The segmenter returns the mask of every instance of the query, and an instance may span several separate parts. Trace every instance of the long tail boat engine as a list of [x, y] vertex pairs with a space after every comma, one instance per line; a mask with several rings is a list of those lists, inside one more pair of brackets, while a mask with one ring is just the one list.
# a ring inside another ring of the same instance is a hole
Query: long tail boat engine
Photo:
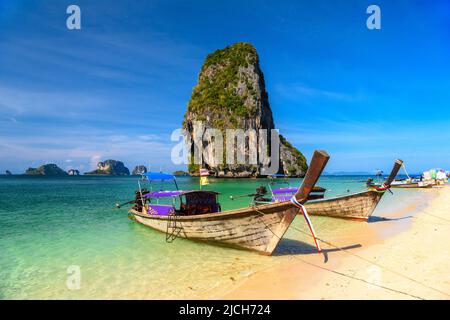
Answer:
[[[135, 197], [133, 209], [134, 209], [140, 212], [142, 209], [145, 203], [145, 199], [141, 198], [143, 197], [146, 197], [144, 196], [150, 192], [146, 189], [141, 189], [143, 190], [136, 190], [135, 193]], [[141, 196], [142, 194], [142, 197]]]
[[256, 190], [254, 196], [253, 201], [258, 202], [269, 202], [272, 200], [269, 198], [267, 198], [263, 196], [267, 195], [267, 190], [265, 186], [259, 186]]

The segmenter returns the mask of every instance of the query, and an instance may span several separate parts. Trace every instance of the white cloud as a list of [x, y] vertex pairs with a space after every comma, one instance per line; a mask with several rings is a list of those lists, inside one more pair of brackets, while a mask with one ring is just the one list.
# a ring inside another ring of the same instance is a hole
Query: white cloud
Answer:
[[[149, 139], [147, 135], [125, 134], [118, 135], [108, 131], [94, 130], [86, 130], [86, 132], [69, 131], [61, 132], [57, 135], [46, 133], [39, 136], [29, 135], [19, 137], [13, 136], [8, 137], [0, 136], [0, 162], [4, 167], [8, 166], [16, 171], [23, 172], [25, 167], [38, 165], [51, 162], [59, 164], [63, 167], [68, 165], [72, 168], [82, 170], [86, 168], [95, 169], [99, 161], [114, 159], [123, 161], [131, 169], [136, 164], [151, 164], [156, 166], [167, 165], [171, 168], [170, 151], [174, 142], [170, 141], [170, 135], [151, 135], [154, 139]], [[142, 140], [142, 136], [147, 137]]]
[[101, 154], [95, 154], [90, 157], [90, 168], [93, 170], [97, 168], [97, 163], [101, 161]]

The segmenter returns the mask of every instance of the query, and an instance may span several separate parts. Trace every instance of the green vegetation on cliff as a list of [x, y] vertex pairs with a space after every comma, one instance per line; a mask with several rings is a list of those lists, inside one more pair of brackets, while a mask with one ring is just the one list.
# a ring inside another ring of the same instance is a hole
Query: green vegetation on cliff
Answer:
[[[254, 130], [260, 139], [260, 129], [270, 130], [275, 128], [265, 84], [264, 76], [260, 66], [257, 52], [253, 45], [249, 43], [240, 42], [215, 51], [207, 56], [199, 74], [198, 81], [194, 88], [184, 116], [183, 127], [189, 134], [206, 134], [198, 131], [210, 128], [221, 130], [225, 144], [226, 138], [226, 129]], [[223, 162], [214, 164], [205, 163], [201, 165], [219, 176], [234, 177], [255, 176], [260, 175], [261, 164], [241, 163], [234, 161], [226, 163], [226, 156], [230, 151], [230, 146], [223, 145]], [[280, 148], [280, 172], [295, 176], [303, 176], [307, 169], [306, 160], [302, 154], [281, 136], [282, 144]], [[193, 155], [197, 149], [204, 148], [213, 141], [203, 141], [203, 146], [192, 146], [188, 168], [189, 173], [198, 174], [200, 166], [193, 163]], [[210, 147], [202, 157], [202, 161], [214, 158], [214, 151]], [[233, 151], [246, 150], [249, 146], [236, 146]], [[270, 146], [270, 134], [267, 138]], [[198, 127], [197, 121], [202, 123]]]
[[304, 174], [305, 173], [307, 172], [308, 166], [307, 161], [303, 154], [289, 142], [280, 134], [279, 136], [280, 140], [280, 142], [289, 152], [294, 158], [294, 163], [292, 163], [287, 159], [285, 159], [286, 164], [288, 165], [286, 169], [288, 174], [294, 175], [298, 168], [302, 169]]
[[[195, 113], [198, 121], [206, 120], [206, 116], [210, 116], [211, 125], [217, 128], [229, 128], [238, 126], [238, 117], [242, 117], [247, 118], [253, 116], [256, 110], [247, 105], [245, 101], [251, 95], [256, 100], [256, 92], [250, 80], [245, 76], [245, 72], [242, 72], [242, 68], [248, 68], [258, 62], [258, 56], [255, 48], [251, 44], [240, 42], [214, 52], [208, 55], [202, 67], [197, 85], [194, 87], [191, 98], [188, 105], [188, 113]], [[239, 81], [243, 83], [241, 95], [238, 91]], [[224, 116], [228, 110], [229, 118], [224, 118]], [[221, 117], [214, 116], [221, 115]]]
[[28, 168], [25, 173], [27, 175], [40, 175], [59, 176], [63, 176], [67, 175], [67, 172], [66, 172], [60, 168], [55, 164], [46, 164], [36, 168]]
[[97, 165], [97, 169], [90, 172], [86, 172], [85, 175], [129, 175], [130, 173], [128, 168], [126, 168], [123, 162], [115, 160], [107, 160], [103, 162], [99, 162]]

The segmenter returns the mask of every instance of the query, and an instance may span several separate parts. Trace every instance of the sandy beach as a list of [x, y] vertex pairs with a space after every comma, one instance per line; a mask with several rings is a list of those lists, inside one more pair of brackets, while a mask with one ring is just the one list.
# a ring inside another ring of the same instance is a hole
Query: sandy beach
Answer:
[[243, 280], [229, 291], [213, 298], [236, 299], [450, 299], [450, 261], [449, 257], [450, 229], [450, 186], [443, 187], [420, 191], [429, 194], [429, 203], [415, 203], [403, 210], [369, 223], [361, 223], [361, 227], [350, 234], [340, 236], [332, 242], [322, 242], [325, 254], [293, 255], [285, 262], [254, 274]]

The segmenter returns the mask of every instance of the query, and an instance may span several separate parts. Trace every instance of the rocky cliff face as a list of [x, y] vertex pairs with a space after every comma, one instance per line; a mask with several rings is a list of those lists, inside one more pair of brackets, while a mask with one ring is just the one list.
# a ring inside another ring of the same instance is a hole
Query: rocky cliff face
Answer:
[[36, 168], [28, 168], [25, 173], [27, 175], [38, 175], [57, 176], [63, 176], [67, 175], [67, 172], [66, 172], [60, 168], [55, 164], [46, 164]]
[[137, 167], [136, 165], [132, 172], [132, 175], [140, 175], [147, 172], [147, 168], [143, 165], [138, 165]]
[[[183, 128], [193, 135], [196, 121], [201, 121], [208, 128], [215, 128], [221, 130], [225, 139], [225, 129], [254, 129], [258, 133], [260, 129], [275, 129], [274, 122], [265, 85], [264, 77], [259, 64], [259, 58], [255, 49], [250, 43], [237, 43], [208, 55], [201, 69], [197, 84], [194, 88], [183, 123]], [[278, 172], [293, 176], [303, 176], [307, 169], [305, 157], [285, 139], [280, 139], [280, 168]], [[215, 173], [216, 176], [231, 177], [242, 177], [257, 176], [261, 174], [261, 165], [249, 164], [219, 164], [217, 165], [205, 165], [206, 168]], [[198, 171], [198, 165], [191, 163], [189, 167], [189, 173], [195, 175]], [[269, 130], [267, 143], [271, 143]], [[228, 151], [224, 148], [224, 154]]]
[[294, 177], [303, 177], [305, 174], [308, 167], [307, 164], [306, 159], [300, 151], [294, 147], [280, 134], [280, 165], [282, 168], [281, 173], [285, 173], [283, 174]]
[[99, 162], [97, 165], [97, 169], [93, 171], [85, 173], [87, 175], [128, 175], [130, 174], [129, 169], [125, 167], [123, 162], [115, 160], [107, 160], [103, 162]]

